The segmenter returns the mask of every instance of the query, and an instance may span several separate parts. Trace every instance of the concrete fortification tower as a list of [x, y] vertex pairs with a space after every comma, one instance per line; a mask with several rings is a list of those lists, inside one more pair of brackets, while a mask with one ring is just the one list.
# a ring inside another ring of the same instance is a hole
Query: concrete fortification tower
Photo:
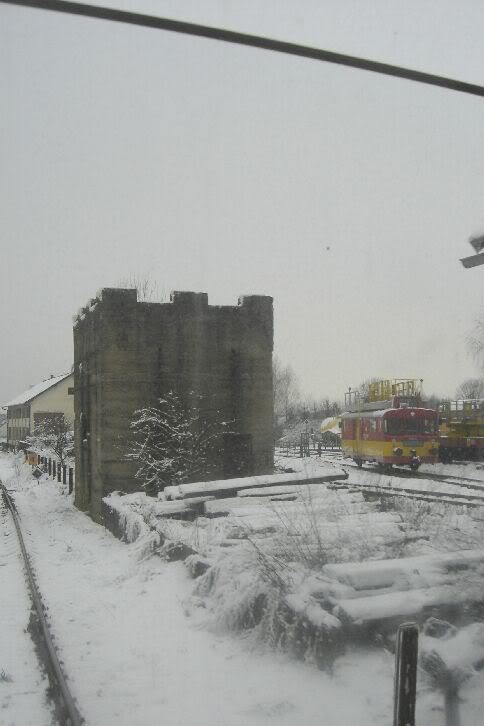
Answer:
[[272, 416], [272, 375], [273, 315], [272, 298], [267, 296], [241, 296], [238, 306], [209, 306], [206, 293], [173, 292], [169, 303], [137, 302], [137, 290], [104, 288], [74, 319], [74, 394], [76, 461], [76, 506], [89, 512], [96, 521], [102, 521], [102, 498], [114, 490], [133, 491], [141, 489], [141, 482], [134, 479], [135, 465], [124, 458], [130, 434], [129, 425], [135, 410], [154, 404], [164, 394], [173, 391], [185, 400], [194, 392], [202, 396], [203, 414], [231, 422], [231, 434], [225, 435], [216, 464], [219, 478], [226, 478], [273, 471]]

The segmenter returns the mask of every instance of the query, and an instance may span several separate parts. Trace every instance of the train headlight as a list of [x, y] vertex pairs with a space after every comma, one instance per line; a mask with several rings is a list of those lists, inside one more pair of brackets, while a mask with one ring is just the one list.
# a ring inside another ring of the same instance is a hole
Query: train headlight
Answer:
[[403, 452], [403, 449], [399, 447], [393, 449], [393, 453], [397, 456], [402, 456]]

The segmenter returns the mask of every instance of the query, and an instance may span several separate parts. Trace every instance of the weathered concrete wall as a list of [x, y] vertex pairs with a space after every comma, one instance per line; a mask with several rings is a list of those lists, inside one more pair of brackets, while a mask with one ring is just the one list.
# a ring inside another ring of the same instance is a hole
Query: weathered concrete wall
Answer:
[[[135, 491], [141, 487], [134, 477], [135, 466], [122, 458], [129, 436], [129, 424], [135, 410], [155, 403], [158, 398], [171, 390], [186, 398], [192, 392], [204, 395], [205, 414], [232, 421], [231, 428], [237, 435], [226, 440], [224, 454], [217, 463], [219, 477], [270, 472], [273, 466], [272, 441], [272, 368], [273, 322], [272, 298], [265, 296], [240, 297], [238, 306], [209, 306], [206, 293], [174, 292], [170, 303], [153, 303], [137, 302], [136, 290], [107, 289], [103, 290], [74, 320], [76, 475], [76, 505], [98, 520], [102, 520], [101, 498], [114, 490]], [[231, 452], [242, 447], [247, 455], [243, 470], [230, 470], [234, 460]]]

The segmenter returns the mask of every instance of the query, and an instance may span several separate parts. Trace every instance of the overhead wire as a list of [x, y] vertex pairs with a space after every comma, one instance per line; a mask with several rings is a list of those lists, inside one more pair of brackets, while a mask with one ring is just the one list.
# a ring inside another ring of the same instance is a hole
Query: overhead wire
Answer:
[[171, 32], [266, 50], [344, 66], [408, 80], [477, 96], [484, 97], [484, 86], [377, 61], [276, 39], [216, 27], [208, 26], [135, 12], [63, 0], [0, 0], [2, 4], [24, 7], [138, 26]]

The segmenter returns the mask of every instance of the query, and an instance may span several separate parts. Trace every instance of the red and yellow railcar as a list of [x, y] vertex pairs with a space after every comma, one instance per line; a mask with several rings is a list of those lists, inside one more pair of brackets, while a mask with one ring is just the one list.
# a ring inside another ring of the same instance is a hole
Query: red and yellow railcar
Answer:
[[438, 456], [438, 420], [436, 411], [422, 406], [418, 381], [400, 380], [398, 381], [380, 381], [370, 385], [368, 393], [363, 401], [356, 392], [351, 392], [347, 400], [347, 410], [341, 417], [342, 451], [344, 455], [352, 458], [360, 467], [364, 461], [373, 462], [385, 467], [398, 466], [409, 466], [415, 470], [423, 463], [436, 463]]

